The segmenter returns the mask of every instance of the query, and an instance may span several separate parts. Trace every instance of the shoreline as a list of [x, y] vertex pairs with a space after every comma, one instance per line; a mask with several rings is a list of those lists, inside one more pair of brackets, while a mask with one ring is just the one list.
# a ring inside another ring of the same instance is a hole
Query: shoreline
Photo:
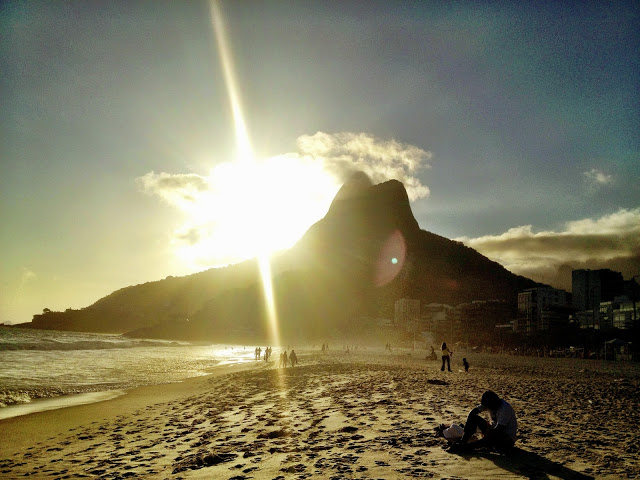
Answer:
[[110, 421], [119, 416], [131, 415], [138, 409], [153, 405], [156, 401], [160, 403], [174, 401], [198, 389], [207, 379], [257, 367], [250, 364], [222, 365], [217, 370], [205, 375], [187, 378], [179, 382], [141, 386], [125, 390], [122, 395], [94, 402], [35, 412], [24, 415], [0, 419], [0, 428], [6, 435], [7, 440], [0, 441], [0, 459], [25, 449], [34, 443], [44, 442], [53, 437], [84, 425]]
[[27, 403], [15, 404], [0, 408], [0, 421], [7, 419], [30, 414], [63, 408], [66, 408], [110, 400], [126, 394], [126, 390], [119, 389], [93, 392], [64, 395], [56, 397], [38, 399]]
[[153, 383], [134, 386], [127, 388], [118, 388], [67, 394], [50, 397], [37, 398], [28, 402], [11, 404], [6, 406], [0, 407], [0, 421], [7, 419], [30, 414], [62, 408], [66, 408], [105, 401], [121, 396], [134, 389], [148, 386], [161, 385], [166, 385], [170, 383], [181, 383], [189, 379], [194, 378], [205, 377], [215, 373], [218, 369], [242, 365], [249, 365], [254, 363], [254, 360], [247, 361], [223, 360], [215, 366], [208, 369], [203, 373], [172, 382], [164, 383]]
[[[276, 361], [223, 368], [211, 375], [192, 378], [180, 383], [136, 388], [116, 399], [0, 420], [4, 438], [0, 445], [0, 472], [11, 477], [30, 475], [38, 478], [85, 477], [114, 478], [126, 475], [147, 478], [406, 478], [410, 477], [483, 479], [488, 478], [611, 478], [640, 477], [640, 444], [634, 431], [640, 420], [640, 367], [569, 359], [542, 361], [527, 357], [465, 354], [472, 366], [468, 374], [458, 371], [462, 353], [455, 352], [453, 373], [439, 371], [439, 361], [424, 361], [424, 351], [399, 350], [394, 352], [368, 351], [299, 352], [300, 366], [278, 370]], [[477, 404], [484, 389], [495, 389], [510, 402], [518, 414], [519, 430], [515, 454], [510, 458], [489, 453], [457, 455], [446, 452], [446, 442], [432, 431], [438, 425], [463, 422], [468, 410]]]

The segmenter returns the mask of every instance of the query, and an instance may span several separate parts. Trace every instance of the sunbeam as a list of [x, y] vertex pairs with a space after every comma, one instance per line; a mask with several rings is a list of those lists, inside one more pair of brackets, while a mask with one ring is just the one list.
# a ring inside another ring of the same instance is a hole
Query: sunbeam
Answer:
[[[217, 44], [220, 60], [224, 74], [225, 82], [232, 112], [236, 136], [237, 154], [236, 161], [240, 163], [250, 163], [254, 161], [252, 149], [243, 115], [235, 77], [230, 49], [227, 43], [225, 28], [219, 3], [217, 0], [210, 0], [210, 8], [211, 20]], [[273, 290], [269, 254], [263, 253], [258, 256], [258, 263], [261, 275], [264, 296], [269, 326], [268, 330], [271, 336], [271, 343], [276, 346], [280, 345], [278, 330], [278, 323]]]
[[267, 315], [269, 319], [269, 332], [276, 346], [279, 346], [279, 338], [278, 325], [274, 297], [273, 293], [272, 276], [269, 258], [267, 255], [258, 256], [258, 263], [261, 275], [265, 300]]
[[224, 75], [228, 95], [232, 112], [236, 136], [237, 158], [238, 162], [251, 162], [253, 159], [253, 154], [246, 126], [243, 115], [235, 78], [233, 64], [229, 48], [226, 39], [226, 35], [225, 28], [218, 0], [210, 0], [210, 11], [212, 24], [214, 31], [220, 60]]

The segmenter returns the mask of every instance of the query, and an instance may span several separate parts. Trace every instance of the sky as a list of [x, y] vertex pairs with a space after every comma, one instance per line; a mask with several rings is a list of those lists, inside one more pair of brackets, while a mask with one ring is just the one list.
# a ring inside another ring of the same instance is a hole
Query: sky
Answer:
[[364, 171], [376, 183], [395, 178], [405, 183], [420, 228], [463, 242], [516, 273], [560, 287], [570, 268], [613, 268], [629, 278], [640, 273], [640, 8], [638, 2], [450, 2], [254, 1], [230, 2], [99, 1], [53, 2], [8, 1], [0, 3], [0, 322], [24, 323], [44, 309], [84, 308], [118, 288], [221, 266], [290, 246], [325, 213], [339, 187], [353, 172]]

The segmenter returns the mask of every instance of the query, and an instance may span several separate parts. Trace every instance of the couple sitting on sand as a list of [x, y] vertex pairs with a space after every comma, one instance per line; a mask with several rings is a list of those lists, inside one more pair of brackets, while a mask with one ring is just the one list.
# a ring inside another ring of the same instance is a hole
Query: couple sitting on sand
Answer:
[[[515, 443], [517, 428], [517, 421], [515, 413], [509, 403], [502, 399], [494, 392], [489, 390], [482, 395], [481, 403], [470, 412], [463, 428], [455, 424], [448, 428], [442, 425], [436, 429], [438, 436], [443, 436], [451, 443], [450, 452], [463, 452], [481, 448], [494, 449], [502, 453], [508, 453]], [[469, 442], [479, 428], [484, 438], [471, 442]], [[490, 412], [491, 424], [479, 414], [486, 411]]]

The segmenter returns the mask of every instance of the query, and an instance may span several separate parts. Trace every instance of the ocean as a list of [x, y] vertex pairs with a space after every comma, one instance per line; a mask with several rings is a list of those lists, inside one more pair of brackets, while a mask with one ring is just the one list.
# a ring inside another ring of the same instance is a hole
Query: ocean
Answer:
[[0, 419], [71, 405], [94, 402], [123, 394], [126, 389], [146, 385], [177, 382], [186, 378], [204, 375], [220, 366], [254, 361], [254, 346], [208, 345], [156, 340], [129, 339], [118, 335], [23, 329], [0, 326]]

